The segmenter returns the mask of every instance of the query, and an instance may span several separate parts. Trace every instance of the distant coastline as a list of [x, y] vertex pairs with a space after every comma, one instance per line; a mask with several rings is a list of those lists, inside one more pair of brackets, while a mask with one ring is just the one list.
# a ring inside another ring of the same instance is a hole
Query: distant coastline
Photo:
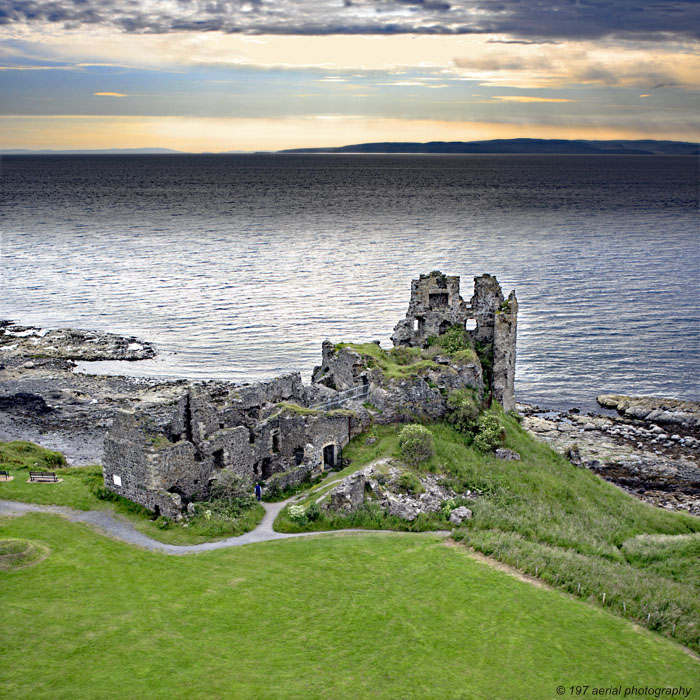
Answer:
[[688, 142], [652, 140], [610, 140], [606, 141], [520, 138], [477, 141], [385, 142], [373, 142], [333, 147], [298, 148], [275, 151], [255, 151], [187, 152], [164, 148], [65, 150], [0, 149], [0, 155], [195, 155], [310, 154], [455, 154], [550, 155], [671, 155], [694, 156], [700, 155], [700, 144]]
[[686, 142], [646, 140], [626, 140], [602, 141], [547, 139], [500, 139], [494, 140], [465, 142], [459, 141], [446, 142], [438, 141], [424, 143], [416, 142], [386, 142], [368, 143], [326, 148], [288, 149], [279, 153], [349, 153], [404, 154], [459, 154], [586, 155], [698, 155], [700, 151], [698, 144]]

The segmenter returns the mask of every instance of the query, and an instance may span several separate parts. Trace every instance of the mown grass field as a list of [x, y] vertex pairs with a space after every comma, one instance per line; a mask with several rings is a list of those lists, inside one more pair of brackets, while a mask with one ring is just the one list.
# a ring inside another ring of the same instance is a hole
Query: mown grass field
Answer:
[[[431, 424], [436, 454], [421, 468], [445, 474], [456, 492], [477, 491], [481, 495], [468, 503], [474, 517], [454, 533], [455, 538], [485, 554], [559, 588], [676, 639], [696, 651], [700, 651], [700, 519], [687, 514], [667, 511], [641, 502], [587, 470], [576, 467], [522, 430], [515, 418], [498, 413], [506, 431], [506, 446], [521, 453], [521, 461], [503, 461], [468, 446], [461, 434], [446, 424]], [[353, 463], [338, 475], [342, 477], [374, 460], [395, 454], [400, 426], [376, 426], [370, 429], [377, 442], [367, 446], [365, 435], [357, 437], [343, 452]], [[297, 525], [284, 510], [278, 518], [279, 529], [286, 531], [311, 530], [352, 526], [424, 529], [421, 521], [412, 526], [370, 514], [362, 518], [323, 517], [318, 521]], [[324, 485], [306, 495], [305, 504], [310, 504], [333, 486]], [[441, 527], [437, 519], [428, 526]], [[442, 527], [451, 528], [444, 520]]]
[[3, 697], [59, 700], [145, 698], [151, 700], [232, 698], [237, 700], [314, 699], [499, 700], [555, 698], [557, 685], [691, 687], [697, 699], [700, 664], [674, 643], [559, 592], [535, 587], [472, 559], [463, 548], [446, 545], [430, 534], [331, 535], [261, 544], [183, 557], [152, 554], [112, 540], [87, 528], [44, 513], [0, 520], [0, 538], [26, 538], [49, 547], [50, 556], [32, 567], [0, 574], [2, 605], [0, 620], [0, 687]]

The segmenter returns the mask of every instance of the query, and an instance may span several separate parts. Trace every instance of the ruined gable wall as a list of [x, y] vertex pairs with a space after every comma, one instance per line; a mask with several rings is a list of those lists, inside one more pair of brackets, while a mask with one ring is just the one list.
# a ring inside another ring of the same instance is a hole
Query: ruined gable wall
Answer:
[[411, 296], [406, 317], [398, 323], [392, 336], [392, 341], [395, 346], [406, 345], [416, 347], [424, 347], [428, 338], [442, 334], [452, 325], [465, 323], [470, 316], [468, 307], [462, 299], [459, 292], [460, 280], [459, 276], [447, 276], [438, 271], [434, 271], [427, 275], [422, 275], [411, 283]]
[[[164, 487], [164, 474], [175, 465], [179, 464], [181, 468], [188, 469], [194, 460], [194, 448], [188, 443], [171, 444], [161, 433], [157, 437], [161, 442], [148, 432], [151, 427], [145, 419], [132, 412], [121, 411], [115, 417], [113, 425], [105, 440], [105, 448], [103, 466], [103, 475], [105, 486], [116, 493], [153, 511], [157, 510], [165, 515], [175, 515], [180, 512], [180, 500], [177, 494], [170, 494]], [[159, 444], [164, 447], [163, 452], [158, 449]]]
[[518, 303], [513, 291], [505, 304], [495, 315], [493, 350], [493, 397], [500, 402], [505, 411], [515, 410], [514, 378], [515, 374]]
[[366, 368], [361, 356], [356, 352], [347, 347], [337, 349], [331, 341], [325, 340], [322, 344], [322, 364], [314, 368], [312, 375], [312, 382], [320, 384], [339, 391], [345, 390], [362, 383], [362, 376], [366, 373]]
[[474, 278], [474, 293], [470, 301], [472, 316], [476, 321], [477, 327], [472, 333], [473, 340], [485, 343], [493, 343], [495, 316], [504, 299], [500, 285], [495, 277], [487, 274]]

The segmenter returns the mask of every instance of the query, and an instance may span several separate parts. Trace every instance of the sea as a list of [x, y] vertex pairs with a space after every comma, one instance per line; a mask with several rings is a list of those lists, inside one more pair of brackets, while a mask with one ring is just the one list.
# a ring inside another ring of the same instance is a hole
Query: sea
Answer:
[[700, 250], [698, 158], [677, 156], [339, 155], [164, 155], [4, 156], [0, 162], [0, 225], [1, 317], [41, 327], [79, 327], [139, 336], [156, 344], [160, 355], [149, 361], [82, 363], [80, 371], [159, 377], [216, 378], [248, 383], [298, 369], [307, 382], [320, 357], [321, 341], [379, 341], [388, 348], [393, 327], [406, 313], [412, 279], [436, 269], [461, 277], [463, 298], [472, 296], [473, 277], [485, 273], [496, 275], [506, 294], [515, 289], [519, 302], [516, 390], [518, 400], [550, 408], [594, 409], [596, 394], [616, 392], [700, 400]]

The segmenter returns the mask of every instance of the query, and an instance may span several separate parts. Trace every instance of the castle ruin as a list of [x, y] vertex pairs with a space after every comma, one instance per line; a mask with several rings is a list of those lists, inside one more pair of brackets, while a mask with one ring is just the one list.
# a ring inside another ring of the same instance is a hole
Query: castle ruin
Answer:
[[477, 353], [434, 353], [431, 360], [420, 362], [397, 377], [383, 370], [376, 357], [395, 357], [378, 346], [369, 353], [360, 346], [323, 342], [322, 364], [314, 370], [311, 385], [302, 384], [300, 373], [291, 373], [266, 382], [237, 386], [222, 382], [185, 383], [180, 395], [156, 409], [119, 412], [105, 440], [103, 472], [105, 487], [157, 513], [176, 518], [189, 502], [207, 498], [211, 482], [222, 469], [231, 469], [249, 482], [262, 482], [268, 490], [298, 484], [327, 470], [342, 467], [342, 448], [371, 424], [443, 419], [447, 408], [446, 398], [454, 389], [471, 388], [481, 397], [490, 394], [507, 410], [514, 408], [514, 383], [517, 304], [514, 292], [505, 300], [497, 280], [488, 274], [475, 278], [474, 294], [468, 304], [459, 295], [460, 278], [434, 272], [413, 281], [407, 316], [397, 324], [392, 339], [395, 347], [424, 348], [433, 340], [456, 326], [463, 327]]
[[396, 325], [392, 339], [395, 346], [425, 347], [430, 338], [441, 335], [455, 325], [463, 325], [470, 335], [480, 355], [494, 399], [500, 403], [506, 412], [515, 408], [514, 388], [518, 302], [513, 290], [505, 300], [500, 286], [496, 278], [488, 274], [474, 278], [474, 293], [468, 304], [460, 297], [460, 278], [456, 276], [447, 276], [436, 270], [427, 275], [422, 275], [411, 283], [411, 297], [406, 317]]

